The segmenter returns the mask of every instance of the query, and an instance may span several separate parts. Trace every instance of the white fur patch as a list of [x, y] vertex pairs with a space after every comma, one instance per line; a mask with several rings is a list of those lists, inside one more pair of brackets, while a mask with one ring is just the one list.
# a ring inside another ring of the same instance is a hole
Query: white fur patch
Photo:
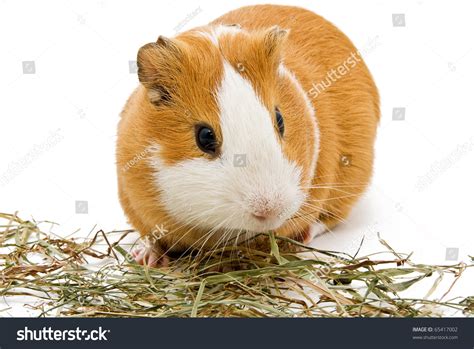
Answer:
[[220, 122], [224, 140], [222, 147], [222, 157], [233, 164], [235, 175], [235, 181], [247, 210], [253, 213], [262, 213], [261, 210], [276, 212], [281, 218], [274, 220], [273, 228], [277, 228], [276, 222], [281, 223], [298, 209], [302, 203], [304, 196], [300, 189], [301, 169], [285, 158], [273, 124], [274, 112], [267, 110], [256, 94], [251, 84], [233, 69], [228, 63], [224, 63], [225, 76], [221, 87], [218, 93], [218, 100], [220, 107]]
[[213, 44], [218, 47], [219, 46], [218, 39], [210, 32], [202, 30], [197, 30], [199, 31], [194, 31], [190, 33], [195, 34], [196, 34], [205, 38], [211, 42]]
[[[279, 74], [286, 77], [291, 81], [305, 101], [307, 111], [310, 115], [313, 127], [315, 143], [314, 144], [314, 151], [313, 156], [310, 167], [310, 175], [309, 177], [311, 182], [315, 175], [316, 167], [319, 154], [320, 146], [320, 132], [316, 117], [314, 108], [307, 94], [298, 80], [295, 75], [282, 64], [279, 64]], [[311, 185], [311, 183], [306, 183], [307, 186]]]
[[[299, 210], [306, 197], [300, 187], [301, 169], [294, 163], [287, 160], [283, 153], [273, 125], [274, 114], [265, 108], [259, 99], [250, 83], [225, 62], [224, 67], [224, 77], [217, 94], [217, 99], [220, 109], [220, 122], [223, 139], [219, 158], [212, 160], [203, 157], [184, 161], [172, 166], [166, 166], [160, 161], [159, 148], [150, 161], [155, 170], [156, 185], [161, 191], [161, 200], [167, 211], [184, 224], [201, 228], [227, 230], [234, 233], [243, 231], [260, 232], [278, 228], [290, 217]], [[254, 216], [267, 214], [267, 219], [263, 220]]]
[[242, 30], [240, 27], [236, 26], [223, 25], [219, 25], [213, 28], [213, 34], [218, 40], [219, 38], [219, 37], [225, 34], [236, 34], [242, 32]]
[[238, 26], [222, 25], [218, 25], [214, 27], [212, 27], [210, 32], [206, 31], [197, 31], [198, 34], [206, 38], [210, 41], [217, 47], [219, 47], [219, 40], [221, 36], [225, 34], [230, 34], [232, 35], [243, 32], [245, 31]]

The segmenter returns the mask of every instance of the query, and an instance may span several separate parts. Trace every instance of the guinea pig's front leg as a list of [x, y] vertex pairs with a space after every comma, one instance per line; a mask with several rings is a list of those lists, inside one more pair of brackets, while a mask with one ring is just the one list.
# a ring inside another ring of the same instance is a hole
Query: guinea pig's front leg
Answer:
[[323, 223], [319, 222], [315, 222], [307, 227], [304, 231], [302, 235], [302, 242], [305, 244], [309, 244], [315, 237], [320, 235], [324, 233], [328, 230], [328, 227]]
[[148, 244], [139, 246], [132, 250], [132, 255], [137, 263], [141, 265], [158, 268], [160, 267], [164, 267], [168, 266], [169, 261], [169, 257], [165, 254], [159, 246]]

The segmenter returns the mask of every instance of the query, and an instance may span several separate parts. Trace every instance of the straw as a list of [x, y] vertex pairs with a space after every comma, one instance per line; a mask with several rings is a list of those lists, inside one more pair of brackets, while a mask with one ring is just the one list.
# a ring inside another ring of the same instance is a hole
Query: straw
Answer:
[[[474, 264], [472, 256], [469, 264], [435, 265], [414, 263], [409, 255], [394, 251], [386, 241], [380, 239], [382, 252], [358, 258], [343, 253], [314, 249], [287, 238], [279, 237], [270, 232], [233, 247], [227, 246], [210, 251], [199, 251], [173, 260], [167, 268], [147, 268], [135, 263], [128, 252], [130, 246], [124, 242], [133, 236], [133, 230], [105, 232], [99, 229], [90, 239], [62, 238], [41, 229], [47, 223], [21, 219], [17, 214], [0, 214], [0, 295], [7, 300], [13, 297], [31, 297], [36, 301], [33, 306], [41, 316], [88, 317], [419, 317], [438, 317], [449, 311], [468, 316], [474, 315], [474, 297], [449, 297], [453, 287]], [[430, 281], [423, 298], [402, 297], [402, 293], [417, 284], [425, 285], [426, 280]], [[446, 290], [438, 290], [444, 278], [450, 280]], [[440, 292], [442, 296], [435, 299], [434, 294]]]

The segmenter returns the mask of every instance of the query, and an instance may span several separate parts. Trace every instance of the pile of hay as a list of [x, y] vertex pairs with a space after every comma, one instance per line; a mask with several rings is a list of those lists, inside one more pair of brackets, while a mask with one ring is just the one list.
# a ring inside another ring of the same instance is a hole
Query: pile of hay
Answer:
[[[229, 247], [180, 258], [172, 262], [168, 268], [152, 269], [135, 264], [121, 245], [131, 230], [108, 232], [99, 231], [90, 239], [64, 239], [42, 231], [40, 227], [47, 223], [23, 220], [15, 214], [0, 214], [0, 295], [6, 298], [24, 296], [37, 298], [35, 307], [42, 316], [127, 317], [357, 317], [387, 316], [392, 317], [439, 316], [444, 309], [454, 309], [467, 316], [474, 316], [474, 297], [448, 299], [448, 293], [466, 269], [471, 268], [474, 264], [434, 265], [414, 264], [408, 255], [395, 253], [385, 241], [380, 240], [389, 258], [377, 259], [377, 253], [370, 258], [351, 256], [339, 252], [317, 250], [269, 233], [257, 238], [269, 248], [256, 250], [250, 242], [234, 248]], [[433, 284], [422, 299], [402, 298], [399, 293], [426, 278], [433, 278]], [[440, 299], [431, 299], [443, 276], [452, 278], [450, 285]]]

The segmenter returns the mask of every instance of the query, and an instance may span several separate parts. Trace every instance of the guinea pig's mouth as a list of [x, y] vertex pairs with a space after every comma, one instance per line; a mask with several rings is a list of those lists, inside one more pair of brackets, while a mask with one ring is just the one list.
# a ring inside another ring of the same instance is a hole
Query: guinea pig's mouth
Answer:
[[301, 204], [299, 200], [295, 200], [288, 205], [277, 205], [261, 208], [250, 207], [245, 210], [245, 214], [246, 218], [243, 223], [245, 229], [251, 232], [260, 233], [275, 230], [281, 227], [298, 212], [301, 207]]
[[246, 225], [245, 230], [250, 233], [262, 233], [277, 229], [281, 227], [281, 226], [287, 221], [281, 217], [275, 216], [277, 217], [267, 217], [259, 215], [250, 214], [248, 219], [245, 225]]

